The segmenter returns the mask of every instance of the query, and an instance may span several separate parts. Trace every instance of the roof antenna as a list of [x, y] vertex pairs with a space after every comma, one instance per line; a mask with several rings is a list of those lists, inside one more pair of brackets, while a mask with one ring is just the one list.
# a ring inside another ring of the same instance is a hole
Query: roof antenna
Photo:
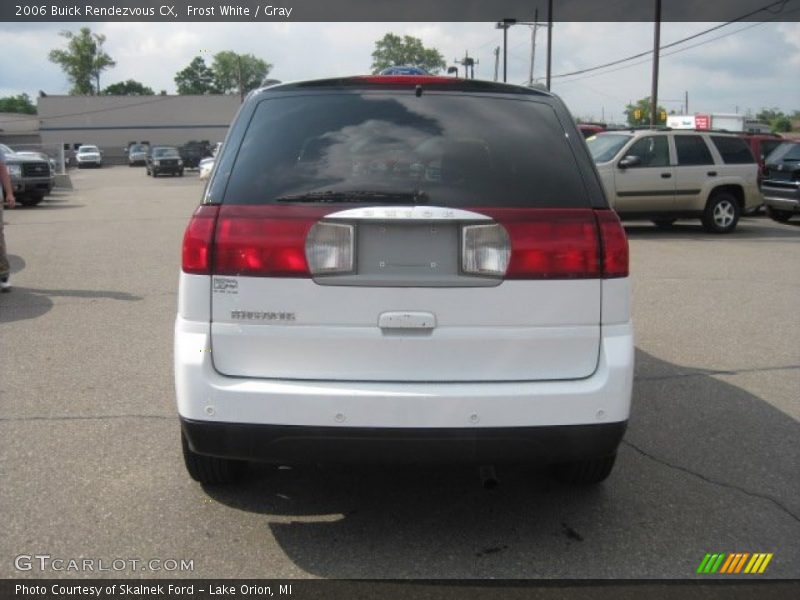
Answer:
[[421, 97], [423, 91], [422, 86], [418, 84], [415, 88], [415, 93], [416, 97]]

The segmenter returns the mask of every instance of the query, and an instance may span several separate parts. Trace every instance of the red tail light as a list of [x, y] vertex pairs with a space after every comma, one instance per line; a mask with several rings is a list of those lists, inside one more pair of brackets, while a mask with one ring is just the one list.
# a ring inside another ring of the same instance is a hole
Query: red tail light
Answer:
[[616, 213], [611, 210], [599, 210], [595, 211], [600, 231], [603, 254], [602, 274], [604, 278], [610, 278], [627, 277], [629, 273], [629, 252], [627, 238], [623, 227]]
[[240, 206], [232, 205], [222, 207], [218, 218], [215, 239], [213, 273], [218, 274], [253, 276], [298, 277], [309, 277], [310, 273], [306, 257], [306, 238], [312, 226], [321, 218], [332, 211], [328, 208], [279, 206]]
[[182, 268], [184, 272], [194, 274], [211, 274], [211, 254], [215, 225], [219, 210], [219, 206], [209, 205], [201, 205], [195, 211], [185, 231], [182, 248]]
[[487, 214], [505, 227], [511, 240], [511, 258], [505, 277], [509, 279], [551, 279], [600, 278], [600, 245], [595, 218], [591, 209], [477, 209], [482, 213]]
[[[196, 210], [186, 230], [183, 243], [183, 269], [185, 273], [280, 277], [310, 277], [306, 246], [307, 236], [314, 224], [338, 208], [324, 207], [244, 205], [215, 206], [203, 205]], [[502, 209], [472, 209], [489, 216], [504, 227], [510, 241], [511, 255], [505, 275], [506, 279], [551, 279], [612, 278], [628, 276], [628, 245], [624, 230], [616, 214], [610, 210], [572, 209]]]

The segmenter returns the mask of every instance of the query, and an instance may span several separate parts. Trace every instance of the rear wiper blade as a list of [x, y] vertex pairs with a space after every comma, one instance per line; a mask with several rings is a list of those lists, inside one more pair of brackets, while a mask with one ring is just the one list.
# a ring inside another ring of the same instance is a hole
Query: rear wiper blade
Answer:
[[276, 202], [319, 202], [344, 203], [349, 202], [356, 203], [372, 201], [377, 201], [387, 203], [409, 203], [420, 204], [428, 202], [428, 195], [422, 190], [398, 191], [372, 190], [337, 191], [328, 190], [292, 195], [287, 195], [276, 198]]

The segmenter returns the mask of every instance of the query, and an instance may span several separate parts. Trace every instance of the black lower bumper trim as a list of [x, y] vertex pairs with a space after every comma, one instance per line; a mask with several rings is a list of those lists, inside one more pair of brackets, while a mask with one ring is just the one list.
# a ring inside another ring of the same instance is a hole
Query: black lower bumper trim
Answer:
[[225, 423], [181, 419], [182, 428], [191, 449], [198, 454], [276, 464], [354, 463], [439, 464], [458, 463], [503, 464], [553, 463], [607, 456], [615, 452], [625, 431], [627, 422], [585, 425], [487, 428], [381, 428], [321, 427]]

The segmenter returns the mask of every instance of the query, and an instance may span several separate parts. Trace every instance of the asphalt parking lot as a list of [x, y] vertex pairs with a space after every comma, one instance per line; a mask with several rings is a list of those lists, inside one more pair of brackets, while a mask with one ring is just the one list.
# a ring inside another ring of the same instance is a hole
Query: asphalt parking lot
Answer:
[[0, 505], [5, 521], [0, 543], [0, 577], [61, 577], [77, 573], [16, 569], [14, 558], [27, 553], [63, 558], [193, 560], [193, 572], [129, 570], [77, 574], [123, 577], [532, 578], [691, 578], [706, 552], [774, 552], [764, 578], [800, 578], [800, 220], [781, 225], [762, 217], [743, 218], [736, 233], [725, 237], [705, 233], [698, 222], [684, 221], [668, 232], [644, 223], [629, 223], [637, 359], [633, 416], [614, 472], [604, 484], [589, 490], [551, 482], [543, 470], [499, 469], [500, 486], [484, 491], [474, 469], [255, 469], [247, 482], [226, 488], [202, 487], [189, 479], [181, 460], [172, 379], [172, 332], [183, 229], [203, 189], [194, 173], [182, 178], [147, 178], [142, 169], [118, 167], [73, 174], [74, 190], [57, 192], [37, 207], [4, 212], [14, 291], [0, 298]]

